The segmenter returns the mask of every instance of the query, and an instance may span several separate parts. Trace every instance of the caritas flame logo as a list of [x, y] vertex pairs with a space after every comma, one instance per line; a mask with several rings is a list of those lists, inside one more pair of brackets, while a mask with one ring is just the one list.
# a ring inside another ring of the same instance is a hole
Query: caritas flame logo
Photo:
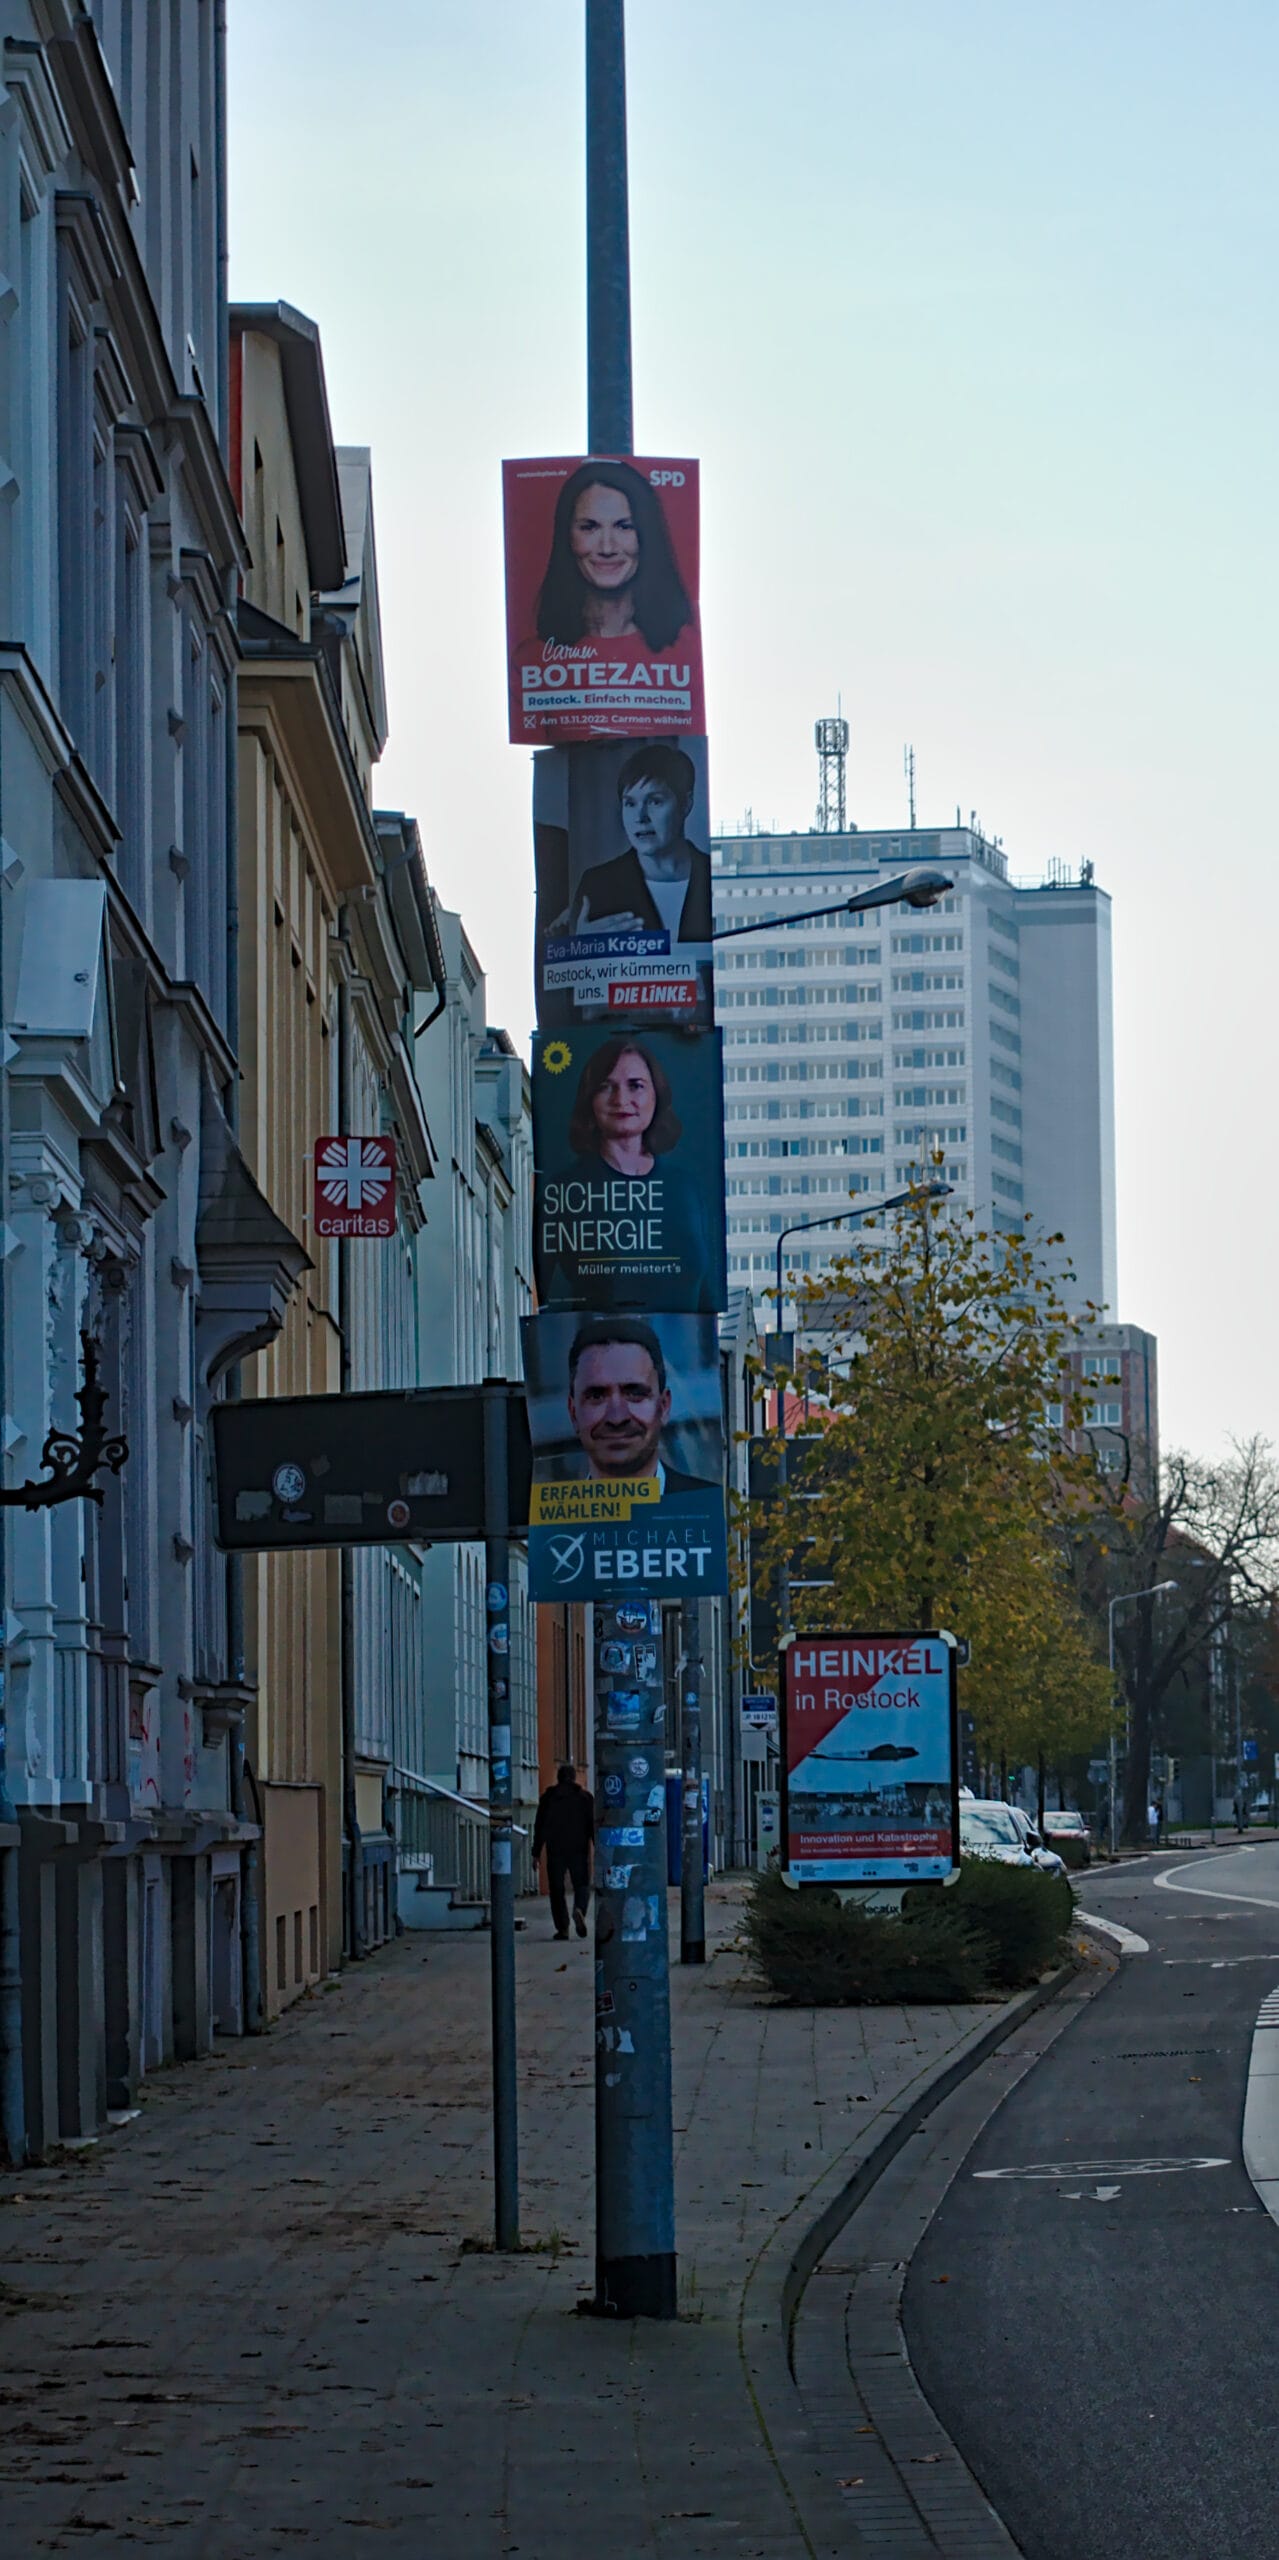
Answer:
[[316, 1140], [314, 1218], [317, 1238], [390, 1238], [396, 1233], [396, 1154], [394, 1137], [332, 1135]]

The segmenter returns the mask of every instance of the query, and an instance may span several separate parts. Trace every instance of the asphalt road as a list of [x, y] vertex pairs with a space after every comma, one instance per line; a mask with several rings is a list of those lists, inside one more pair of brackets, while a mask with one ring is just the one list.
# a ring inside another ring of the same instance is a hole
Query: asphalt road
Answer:
[[[1131, 1957], [999, 2109], [963, 2164], [910, 2267], [903, 2313], [909, 2351], [921, 2386], [1028, 2560], [1272, 2560], [1279, 2547], [1279, 2229], [1261, 2205], [1241, 2162], [1241, 2127], [1253, 2027], [1263, 1998], [1279, 1987], [1279, 1844], [1197, 1856], [1163, 1857], [1083, 1877], [1082, 1903], [1147, 1938], [1150, 1953]], [[1223, 2162], [1224, 2166], [1133, 2169], [1133, 2163]]]

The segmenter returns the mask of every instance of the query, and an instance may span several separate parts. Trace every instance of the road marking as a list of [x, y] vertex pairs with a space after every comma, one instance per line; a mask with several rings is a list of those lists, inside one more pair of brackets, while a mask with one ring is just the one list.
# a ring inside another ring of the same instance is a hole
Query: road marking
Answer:
[[1086, 2181], [1217, 2169], [1231, 2164], [1227, 2157], [1197, 2156], [1186, 2158], [1151, 2157], [1126, 2160], [1089, 2160], [1040, 2163], [986, 2170], [972, 2173], [975, 2179], [990, 2181], [1044, 2181], [1059, 2180], [1074, 2176]]
[[1141, 1935], [1110, 1919], [1077, 1908], [1076, 1917], [1078, 1921], [1099, 1931], [1114, 1941], [1121, 1955], [1140, 1955], [1149, 1952], [1149, 1941]]
[[[1169, 1868], [1152, 1879], [1156, 1885], [1165, 1889], [1204, 1897], [1251, 1904], [1273, 1910], [1279, 1905], [1279, 1894], [1264, 1896], [1253, 1893], [1242, 1893], [1223, 1888], [1213, 1888], [1191, 1883], [1185, 1873]], [[1222, 1862], [1223, 1858], [1233, 1858], [1241, 1854], [1239, 1850], [1233, 1849], [1200, 1861], [1195, 1872], [1200, 1873], [1205, 1865]]]
[[1256, 1962], [1264, 1962], [1271, 1965], [1279, 1963], [1279, 1955], [1272, 1951], [1264, 1953], [1260, 1951], [1227, 1959], [1205, 1957], [1189, 1958], [1163, 1958], [1166, 1967], [1207, 1966], [1212, 1969], [1230, 1969], [1238, 1965]]

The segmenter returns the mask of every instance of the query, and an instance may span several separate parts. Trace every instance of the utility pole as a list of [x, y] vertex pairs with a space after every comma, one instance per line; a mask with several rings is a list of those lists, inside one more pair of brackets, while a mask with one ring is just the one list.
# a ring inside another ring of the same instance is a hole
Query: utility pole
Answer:
[[624, 0], [586, 0], [586, 101], [588, 444], [591, 453], [628, 455], [633, 449], [633, 425], [624, 13]]
[[484, 1467], [490, 1859], [490, 1945], [496, 2250], [506, 2252], [519, 2249], [517, 2093], [513, 1845], [513, 1771], [510, 1683], [509, 1515], [506, 1382], [489, 1378], [484, 1384]]
[[702, 1649], [699, 1600], [692, 1596], [681, 1603], [681, 1929], [681, 1963], [700, 1964], [705, 1962], [702, 1730]]
[[[659, 1603], [640, 1599], [628, 1605], [593, 1605], [597, 1828], [595, 1909], [596, 2101], [596, 2310], [616, 2316], [674, 2319], [677, 2309], [672, 2112], [665, 1790], [666, 1712]], [[591, 453], [627, 455], [633, 451], [624, 19], [623, 0], [586, 0], [586, 83], [588, 442]]]

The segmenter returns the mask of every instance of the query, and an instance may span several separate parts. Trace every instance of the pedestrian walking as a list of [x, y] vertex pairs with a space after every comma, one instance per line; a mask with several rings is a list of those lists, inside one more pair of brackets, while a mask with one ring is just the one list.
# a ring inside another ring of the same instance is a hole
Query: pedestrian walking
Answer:
[[1246, 1795], [1241, 1791], [1237, 1791], [1234, 1800], [1234, 1814], [1236, 1829], [1241, 1835], [1247, 1827], [1248, 1812]]
[[1162, 1847], [1165, 1813], [1165, 1804], [1162, 1796], [1156, 1796], [1154, 1808], [1155, 1818], [1155, 1838], [1157, 1847]]
[[555, 1939], [566, 1940], [569, 1935], [569, 1914], [565, 1883], [571, 1882], [573, 1897], [573, 1923], [580, 1938], [586, 1936], [586, 1919], [591, 1887], [591, 1858], [595, 1832], [594, 1796], [578, 1783], [575, 1765], [568, 1762], [560, 1765], [555, 1784], [543, 1792], [538, 1805], [533, 1840], [534, 1865], [545, 1850], [546, 1871]]

